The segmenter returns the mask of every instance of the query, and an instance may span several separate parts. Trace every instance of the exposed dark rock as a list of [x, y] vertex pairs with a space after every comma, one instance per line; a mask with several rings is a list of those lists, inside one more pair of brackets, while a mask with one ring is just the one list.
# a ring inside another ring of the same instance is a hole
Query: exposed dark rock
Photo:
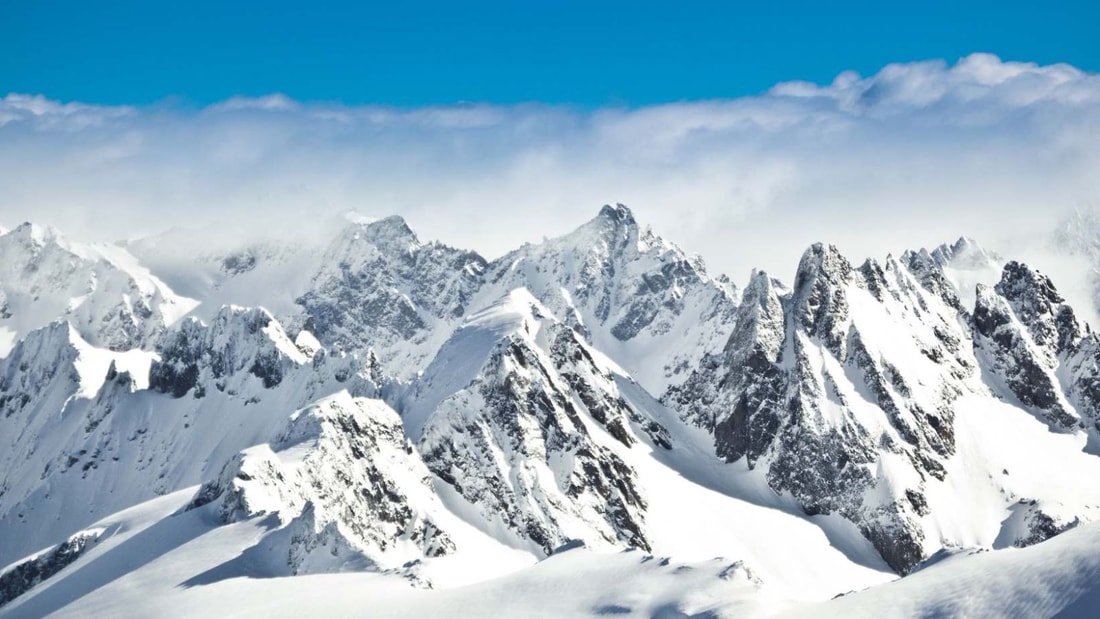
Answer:
[[29, 559], [17, 564], [0, 574], [0, 607], [10, 602], [43, 581], [50, 578], [78, 559], [84, 552], [97, 542], [100, 534], [97, 530], [77, 534], [66, 541]]
[[[282, 381], [286, 365], [294, 363], [288, 359], [285, 346], [281, 348], [273, 338], [279, 338], [290, 344], [281, 327], [269, 313], [262, 309], [227, 307], [222, 309], [209, 327], [196, 319], [186, 320], [159, 340], [157, 348], [161, 358], [150, 367], [150, 387], [178, 398], [196, 389], [204, 376], [208, 377], [219, 390], [226, 391], [228, 379], [239, 374], [248, 373], [259, 379], [265, 388], [275, 387]], [[195, 397], [201, 397], [197, 389]]]
[[228, 275], [239, 275], [252, 270], [257, 266], [257, 256], [251, 251], [247, 250], [225, 256], [221, 262], [221, 270]]
[[[631, 412], [627, 404], [593, 380], [600, 374], [569, 328], [556, 324], [557, 334], [552, 340], [554, 367], [545, 366], [544, 357], [519, 335], [508, 336], [496, 345], [473, 382], [454, 397], [455, 409], [445, 401], [427, 423], [420, 443], [428, 467], [491, 518], [497, 518], [519, 537], [529, 540], [548, 553], [567, 540], [557, 524], [565, 512], [591, 522], [594, 535], [603, 540], [648, 549], [643, 522], [645, 501], [638, 489], [634, 471], [609, 449], [596, 443], [587, 431], [573, 398], [597, 421], [625, 445], [635, 440], [625, 429]], [[541, 488], [537, 477], [511, 475], [508, 471], [543, 466], [555, 471], [564, 462], [572, 465], [559, 473], [558, 488]], [[562, 501], [547, 500], [546, 493], [559, 493], [580, 505], [597, 501], [601, 510], [582, 512]], [[509, 464], [496, 464], [499, 457], [506, 458]]]

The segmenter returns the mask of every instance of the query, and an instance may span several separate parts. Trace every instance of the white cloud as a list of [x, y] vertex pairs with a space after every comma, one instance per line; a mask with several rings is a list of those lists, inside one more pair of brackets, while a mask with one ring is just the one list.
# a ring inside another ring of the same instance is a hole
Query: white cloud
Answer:
[[210, 106], [209, 111], [254, 110], [283, 111], [291, 111], [300, 109], [300, 105], [285, 95], [277, 93], [260, 97], [251, 97], [235, 96], [224, 102]]
[[655, 229], [740, 280], [755, 265], [788, 279], [800, 252], [813, 240], [833, 241], [854, 258], [940, 242], [965, 233], [992, 243], [1050, 227], [1053, 213], [1096, 202], [1100, 184], [1100, 77], [1068, 66], [1007, 62], [977, 53], [952, 64], [936, 61], [889, 65], [870, 78], [842, 72], [831, 84], [783, 83], [757, 97], [590, 110], [532, 104], [505, 106], [470, 104], [409, 108], [296, 102], [282, 95], [234, 99], [196, 111], [171, 106], [105, 107], [12, 94], [0, 101], [0, 223], [34, 219], [83, 234], [106, 237], [150, 231], [196, 219], [231, 219], [238, 230], [280, 225], [296, 230], [350, 209], [369, 215], [403, 214], [422, 236], [480, 250], [490, 257], [526, 241], [564, 232], [592, 216], [603, 202], [625, 202]]
[[76, 130], [102, 126], [106, 121], [131, 115], [136, 110], [129, 106], [118, 106], [110, 107], [86, 105], [79, 103], [62, 103], [48, 99], [41, 95], [30, 95], [11, 93], [0, 100], [0, 127], [8, 123], [18, 122], [31, 123], [40, 129], [67, 130]]

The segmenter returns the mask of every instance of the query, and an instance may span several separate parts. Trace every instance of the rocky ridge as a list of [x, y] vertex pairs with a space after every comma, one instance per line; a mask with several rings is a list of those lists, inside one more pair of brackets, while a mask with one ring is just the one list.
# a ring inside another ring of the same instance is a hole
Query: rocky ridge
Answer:
[[[157, 310], [179, 295], [138, 278], [92, 289], [90, 308], [110, 308], [93, 330], [82, 313], [58, 309], [58, 320], [19, 334], [0, 366], [0, 525], [15, 540], [0, 553], [1, 565], [58, 544], [117, 510], [200, 484], [190, 503], [220, 526], [270, 525], [251, 552], [274, 576], [364, 569], [400, 573], [422, 587], [433, 583], [422, 567], [462, 553], [471, 530], [538, 559], [579, 540], [592, 549], [653, 549], [667, 541], [654, 534], [652, 486], [643, 478], [650, 459], [688, 479], [702, 470], [722, 472], [735, 482], [710, 484], [714, 492], [738, 493], [750, 479], [775, 496], [749, 492], [736, 498], [784, 509], [792, 504], [814, 523], [843, 521], [866, 540], [892, 570], [905, 574], [945, 547], [1031, 545], [1100, 515], [1100, 492], [1071, 478], [1044, 485], [1034, 481], [1051, 451], [1004, 455], [990, 437], [1005, 426], [1089, 471], [1100, 440], [1100, 343], [1046, 276], [1020, 262], [1003, 262], [971, 240], [855, 264], [830, 245], [816, 244], [804, 253], [790, 288], [764, 272], [754, 272], [743, 291], [637, 222], [629, 209], [617, 204], [567, 235], [486, 261], [475, 253], [421, 241], [399, 216], [348, 226], [323, 255], [307, 290], [286, 301], [287, 314], [234, 305], [179, 320]], [[123, 260], [85, 259], [33, 226], [0, 237], [39, 266], [14, 269], [3, 289], [10, 302], [33, 288], [60, 289]], [[229, 252], [219, 268], [226, 281], [246, 279], [272, 261], [247, 252]], [[677, 437], [699, 435], [711, 442], [712, 453], [697, 453]]]

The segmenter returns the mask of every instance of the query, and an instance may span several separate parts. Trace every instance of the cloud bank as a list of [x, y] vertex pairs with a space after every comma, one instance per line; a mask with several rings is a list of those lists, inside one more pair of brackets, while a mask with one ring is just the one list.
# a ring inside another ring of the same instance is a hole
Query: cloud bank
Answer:
[[868, 78], [845, 72], [828, 85], [785, 82], [755, 97], [588, 110], [536, 104], [509, 106], [466, 104], [411, 109], [294, 101], [282, 95], [232, 99], [200, 110], [169, 102], [147, 107], [110, 107], [54, 101], [42, 96], [9, 94], [0, 101], [0, 222], [9, 226], [27, 219], [53, 224], [75, 235], [96, 238], [131, 237], [194, 221], [225, 220], [234, 233], [274, 228], [307, 230], [347, 209], [374, 216], [401, 213], [423, 237], [479, 250], [490, 258], [521, 243], [565, 232], [591, 217], [603, 202], [628, 203], [642, 221], [739, 281], [756, 265], [788, 280], [801, 250], [816, 239], [834, 242], [853, 258], [943, 242], [965, 233], [992, 244], [1050, 228], [1060, 212], [1096, 203], [1100, 192], [1100, 76], [1065, 65], [1038, 66], [975, 53], [952, 64], [934, 61], [890, 65]]

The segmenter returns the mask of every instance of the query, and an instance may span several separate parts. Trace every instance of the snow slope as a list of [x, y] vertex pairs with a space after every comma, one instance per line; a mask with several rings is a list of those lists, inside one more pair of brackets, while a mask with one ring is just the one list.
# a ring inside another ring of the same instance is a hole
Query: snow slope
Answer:
[[352, 573], [282, 577], [265, 574], [258, 565], [242, 562], [242, 552], [267, 532], [262, 519], [215, 527], [195, 511], [181, 512], [190, 495], [186, 490], [138, 506], [97, 523], [98, 541], [56, 576], [0, 610], [1, 617], [174, 616], [184, 617], [349, 616], [421, 617], [430, 616], [497, 617], [673, 617], [696, 616], [729, 617], [910, 617], [914, 616], [1021, 617], [1092, 617], [1100, 597], [1100, 527], [1087, 524], [1046, 542], [1026, 548], [989, 551], [966, 550], [945, 554], [907, 577], [811, 604], [787, 598], [745, 564], [730, 556], [688, 562], [636, 551], [596, 552], [580, 547], [563, 550], [534, 566], [468, 585], [429, 590], [414, 587], [397, 575]]
[[895, 617], [1038, 617], [1086, 618], [1095, 617], [1100, 606], [1100, 524], [1088, 524], [1033, 547], [992, 551], [961, 551], [941, 557], [932, 565], [898, 581], [854, 593], [817, 605], [812, 605], [784, 613], [783, 617], [813, 617], [832, 616], [880, 618]]

